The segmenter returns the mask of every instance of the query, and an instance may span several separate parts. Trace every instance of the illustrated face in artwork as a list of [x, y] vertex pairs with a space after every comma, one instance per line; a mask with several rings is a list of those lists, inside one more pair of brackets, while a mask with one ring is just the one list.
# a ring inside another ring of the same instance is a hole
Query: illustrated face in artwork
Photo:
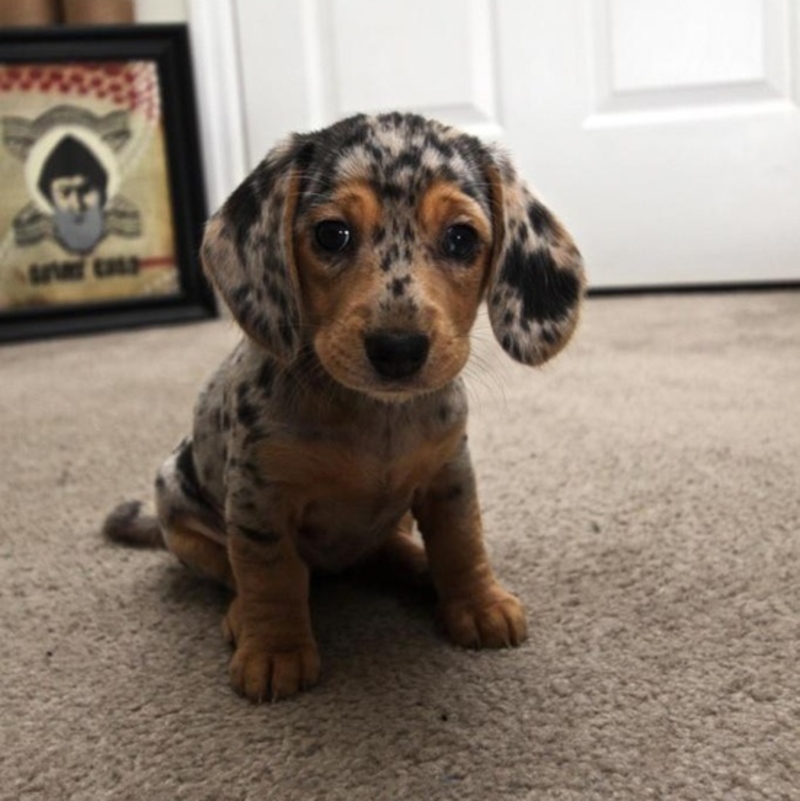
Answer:
[[50, 201], [53, 207], [53, 218], [56, 237], [64, 247], [73, 252], [82, 253], [90, 251], [105, 235], [104, 207], [106, 198], [107, 175], [99, 161], [85, 145], [72, 136], [65, 136], [44, 163], [39, 183], [40, 190]]
[[80, 220], [84, 214], [91, 209], [101, 207], [101, 191], [91, 183], [88, 177], [83, 175], [58, 177], [51, 183], [50, 196], [54, 205], [59, 211], [70, 212], [75, 216], [76, 220]]

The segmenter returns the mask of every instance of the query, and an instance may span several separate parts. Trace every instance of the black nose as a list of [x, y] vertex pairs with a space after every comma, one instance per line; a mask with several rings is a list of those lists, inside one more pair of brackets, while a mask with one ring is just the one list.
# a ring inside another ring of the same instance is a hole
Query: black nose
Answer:
[[383, 378], [407, 378], [418, 372], [425, 362], [429, 351], [429, 338], [423, 334], [398, 332], [379, 332], [365, 336], [365, 346], [368, 358], [375, 369]]

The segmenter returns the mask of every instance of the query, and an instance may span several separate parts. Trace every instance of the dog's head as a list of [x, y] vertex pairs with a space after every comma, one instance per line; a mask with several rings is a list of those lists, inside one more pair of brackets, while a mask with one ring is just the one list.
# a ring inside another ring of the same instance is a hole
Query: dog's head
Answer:
[[549, 210], [529, 192], [505, 154], [471, 136], [422, 117], [395, 113], [376, 117], [356, 116], [315, 133], [291, 136], [274, 148], [209, 221], [202, 249], [203, 265], [245, 332], [281, 362], [292, 362], [301, 347], [310, 346], [329, 375], [341, 384], [383, 399], [401, 399], [443, 386], [460, 372], [469, 357], [469, 335], [481, 300], [486, 297], [493, 332], [507, 353], [520, 362], [537, 366], [553, 356], [566, 344], [576, 325], [584, 284], [581, 257], [570, 236]]

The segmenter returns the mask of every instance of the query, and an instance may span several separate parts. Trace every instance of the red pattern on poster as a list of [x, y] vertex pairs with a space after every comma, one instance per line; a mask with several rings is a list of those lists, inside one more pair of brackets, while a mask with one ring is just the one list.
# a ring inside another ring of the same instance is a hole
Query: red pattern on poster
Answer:
[[20, 91], [56, 94], [88, 96], [108, 100], [115, 105], [143, 112], [150, 121], [156, 121], [160, 115], [160, 102], [156, 72], [150, 62], [100, 62], [96, 63], [76, 62], [67, 64], [51, 65], [25, 65], [0, 67], [0, 92]]

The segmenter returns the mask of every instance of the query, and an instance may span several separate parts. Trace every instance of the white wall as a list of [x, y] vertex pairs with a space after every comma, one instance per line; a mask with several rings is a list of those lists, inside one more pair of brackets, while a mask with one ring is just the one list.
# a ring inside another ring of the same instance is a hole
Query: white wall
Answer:
[[[135, 13], [137, 22], [146, 23], [157, 23], [186, 22], [188, 17], [187, 12], [187, 6], [185, 0], [135, 0]], [[224, 2], [227, 0], [217, 0], [217, 2]]]

